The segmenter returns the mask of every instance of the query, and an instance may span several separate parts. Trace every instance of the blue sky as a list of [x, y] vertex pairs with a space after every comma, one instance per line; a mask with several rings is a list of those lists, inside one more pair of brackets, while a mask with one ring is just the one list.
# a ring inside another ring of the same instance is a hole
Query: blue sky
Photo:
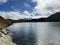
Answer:
[[9, 1], [5, 3], [0, 5], [0, 11], [13, 11], [18, 10], [22, 12], [26, 10], [30, 12], [32, 12], [34, 8], [36, 5], [36, 3], [35, 3], [30, 0], [7, 0]]
[[[7, 17], [11, 18], [9, 17], [14, 18], [16, 19], [17, 18], [23, 17], [22, 18], [26, 17], [30, 18], [28, 17], [34, 18], [47, 17], [54, 13], [59, 12], [60, 12], [60, 0], [0, 0], [0, 16]], [[13, 15], [14, 15], [14, 16], [13, 17]]]

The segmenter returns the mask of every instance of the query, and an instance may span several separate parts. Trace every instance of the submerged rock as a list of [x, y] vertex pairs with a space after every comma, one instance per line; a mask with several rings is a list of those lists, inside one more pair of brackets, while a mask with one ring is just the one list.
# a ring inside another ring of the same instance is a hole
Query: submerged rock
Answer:
[[0, 45], [18, 45], [13, 42], [12, 41], [12, 36], [9, 34], [5, 35], [4, 33], [0, 32]]

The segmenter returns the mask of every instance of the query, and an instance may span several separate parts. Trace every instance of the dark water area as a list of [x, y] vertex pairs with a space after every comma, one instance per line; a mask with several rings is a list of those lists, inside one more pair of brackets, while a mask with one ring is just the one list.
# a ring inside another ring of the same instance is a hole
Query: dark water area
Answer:
[[10, 32], [14, 33], [13, 34], [13, 40], [16, 44], [17, 42], [17, 45], [60, 45], [60, 22], [40, 22], [36, 23], [21, 23], [15, 24], [8, 29], [14, 30]]

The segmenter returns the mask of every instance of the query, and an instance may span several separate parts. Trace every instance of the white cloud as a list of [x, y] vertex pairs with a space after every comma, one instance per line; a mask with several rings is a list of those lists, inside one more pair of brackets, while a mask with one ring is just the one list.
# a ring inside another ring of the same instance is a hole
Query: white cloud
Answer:
[[24, 14], [28, 15], [29, 13], [27, 10], [23, 12]]
[[[33, 18], [36, 17], [34, 18], [39, 18], [41, 16], [41, 17], [45, 17], [49, 16], [54, 13], [59, 11], [60, 13], [60, 0], [32, 0], [32, 2], [37, 2], [37, 4], [33, 10], [32, 13], [31, 13], [26, 10], [22, 13], [19, 12], [21, 11], [15, 10], [15, 13], [14, 11], [6, 12], [3, 11], [3, 12], [0, 11], [1, 16], [2, 16], [13, 19], [17, 19], [26, 18], [31, 18], [29, 17]], [[38, 12], [39, 16], [39, 17], [37, 16], [35, 16]], [[26, 5], [26, 4], [25, 3], [25, 5]], [[32, 15], [32, 16], [31, 17], [31, 15]]]
[[0, 10], [0, 16], [1, 16], [7, 19], [12, 19], [16, 20], [21, 19], [28, 18], [30, 17], [23, 14], [22, 15], [19, 11], [15, 12], [14, 11], [8, 12], [3, 11], [2, 13]]
[[4, 17], [6, 19], [11, 19], [15, 20], [22, 19], [26, 19], [27, 17], [27, 19], [31, 18], [35, 19], [33, 18], [38, 18], [45, 17], [47, 16], [33, 16], [35, 15], [31, 16], [31, 15], [35, 13], [29, 13], [27, 10], [22, 13], [18, 11], [9, 11], [11, 12], [0, 11], [0, 16]]
[[8, 0], [0, 0], [0, 4], [6, 3]]
[[32, 0], [32, 2], [37, 2], [37, 6], [36, 4], [34, 11], [33, 9], [33, 12], [41, 14], [43, 16], [48, 16], [54, 13], [59, 11], [60, 13], [60, 0]]
[[[32, 0], [32, 2], [37, 2], [37, 4], [33, 10], [32, 13], [31, 13], [26, 10], [22, 13], [19, 13], [21, 12], [17, 10], [13, 11], [7, 12], [2, 11], [4, 12], [0, 11], [1, 16], [2, 16], [13, 19], [26, 18], [24, 17], [29, 18], [31, 18], [29, 17], [34, 18], [35, 17], [36, 18], [35, 14], [36, 15], [38, 12], [39, 16], [39, 17], [37, 16], [38, 19], [41, 15], [41, 17], [42, 17], [46, 16], [45, 17], [49, 16], [54, 13], [59, 11], [60, 13], [60, 0]], [[0, 2], [7, 2], [7, 0], [0, 0]], [[29, 5], [25, 3], [24, 2], [25, 6], [29, 6]], [[13, 6], [12, 8], [14, 8]], [[32, 15], [32, 16], [31, 17], [31, 15]]]
[[26, 3], [24, 3], [25, 6], [30, 7], [30, 5]]

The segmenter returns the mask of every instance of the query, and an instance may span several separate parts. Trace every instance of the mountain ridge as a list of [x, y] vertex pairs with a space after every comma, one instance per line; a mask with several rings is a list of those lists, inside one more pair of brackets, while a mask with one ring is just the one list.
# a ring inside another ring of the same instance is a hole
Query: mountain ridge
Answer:
[[36, 19], [28, 20], [29, 23], [29, 21], [34, 22], [60, 22], [60, 12], [55, 12], [57, 13], [53, 14], [50, 16], [46, 18], [44, 17], [45, 18], [40, 18]]
[[[16, 20], [12, 20], [16, 22], [22, 22], [20, 23], [25, 22], [60, 22], [60, 12], [55, 12], [57, 13], [53, 14], [50, 16], [46, 18], [46, 17], [35, 19], [37, 18], [33, 19], [32, 18], [28, 19], [26, 18], [24, 19], [19, 19], [18, 21]], [[5, 19], [9, 22], [10, 21], [11, 23], [12, 19]], [[4, 18], [0, 16], [0, 20], [4, 19]]]

